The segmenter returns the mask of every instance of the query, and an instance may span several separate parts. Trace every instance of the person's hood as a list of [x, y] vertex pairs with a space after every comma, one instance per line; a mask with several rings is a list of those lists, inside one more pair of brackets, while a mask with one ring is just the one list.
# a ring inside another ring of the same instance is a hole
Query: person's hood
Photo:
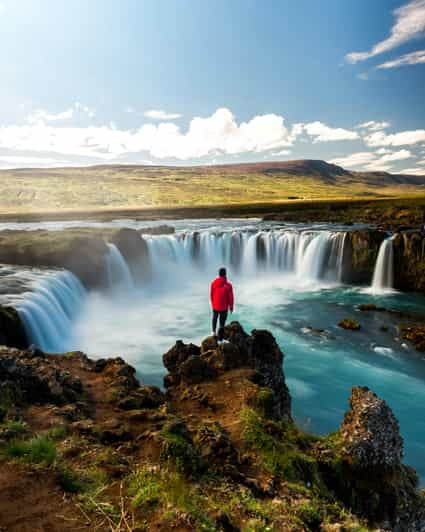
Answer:
[[225, 285], [226, 283], [227, 285], [227, 278], [225, 277], [220, 276], [215, 279], [214, 284], [220, 287]]

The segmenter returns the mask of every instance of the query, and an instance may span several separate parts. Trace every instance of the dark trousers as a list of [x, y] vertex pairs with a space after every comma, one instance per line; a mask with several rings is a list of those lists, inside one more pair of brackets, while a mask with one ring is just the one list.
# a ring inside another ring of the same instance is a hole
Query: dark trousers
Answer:
[[219, 311], [213, 310], [212, 326], [212, 330], [215, 332], [216, 330], [218, 318], [219, 318], [218, 340], [221, 341], [224, 339], [224, 329], [228, 313], [227, 311]]

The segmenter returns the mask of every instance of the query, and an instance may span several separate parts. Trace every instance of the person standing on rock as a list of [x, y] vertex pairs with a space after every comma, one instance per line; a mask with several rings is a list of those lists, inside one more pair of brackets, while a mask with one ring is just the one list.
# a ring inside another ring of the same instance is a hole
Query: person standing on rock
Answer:
[[224, 329], [229, 309], [232, 314], [234, 307], [234, 300], [232, 284], [227, 279], [226, 268], [220, 268], [218, 277], [211, 283], [210, 292], [210, 299], [213, 312], [212, 325], [212, 335], [216, 337], [217, 322], [219, 319], [218, 340], [218, 344], [222, 344], [224, 341]]

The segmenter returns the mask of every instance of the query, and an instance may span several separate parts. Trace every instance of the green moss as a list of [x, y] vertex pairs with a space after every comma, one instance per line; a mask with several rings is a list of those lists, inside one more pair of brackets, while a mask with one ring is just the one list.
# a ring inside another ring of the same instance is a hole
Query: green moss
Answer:
[[189, 475], [199, 476], [205, 469], [200, 452], [193, 444], [191, 437], [185, 433], [180, 433], [170, 430], [170, 426], [166, 425], [160, 432], [160, 436], [162, 441], [161, 445], [160, 462], [184, 474]]
[[256, 410], [263, 416], [268, 417], [272, 417], [275, 404], [275, 400], [273, 392], [268, 388], [260, 388], [252, 399], [251, 402], [252, 407]]
[[[299, 443], [302, 438], [298, 431], [292, 426], [286, 426], [281, 423], [265, 420], [262, 416], [250, 409], [245, 409], [241, 414], [244, 430], [244, 438], [247, 446], [254, 449], [260, 456], [265, 467], [274, 475], [285, 480], [309, 482], [316, 484], [320, 483], [316, 460], [301, 450]], [[309, 439], [303, 440], [304, 447], [310, 446]]]

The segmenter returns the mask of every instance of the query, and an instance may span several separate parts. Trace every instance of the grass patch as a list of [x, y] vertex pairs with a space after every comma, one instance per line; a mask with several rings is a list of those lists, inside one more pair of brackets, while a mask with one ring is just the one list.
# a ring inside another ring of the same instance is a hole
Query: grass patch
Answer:
[[179, 472], [167, 470], [153, 470], [146, 468], [141, 468], [130, 476], [127, 481], [129, 493], [132, 497], [132, 503], [134, 507], [140, 509], [146, 515], [160, 508], [166, 508], [172, 518], [174, 508], [189, 515], [192, 521], [196, 524], [197, 530], [202, 530], [213, 532], [217, 530], [213, 520], [210, 516], [208, 510], [212, 510], [210, 500], [194, 484], [189, 481]]
[[0, 425], [0, 430], [7, 431], [9, 437], [14, 438], [24, 435], [28, 432], [28, 425], [24, 421], [20, 420], [10, 420]]
[[55, 442], [44, 436], [38, 436], [27, 441], [21, 440], [13, 440], [5, 446], [4, 453], [5, 457], [11, 459], [18, 459], [28, 463], [50, 465], [54, 463], [57, 457], [57, 452]]
[[287, 426], [282, 423], [265, 419], [258, 413], [251, 409], [243, 409], [241, 414], [244, 430], [244, 438], [247, 446], [257, 452], [261, 459], [265, 468], [274, 475], [287, 481], [299, 481], [312, 484], [321, 484], [317, 466], [316, 460], [305, 452], [317, 438], [317, 437], [305, 435], [292, 426]]

